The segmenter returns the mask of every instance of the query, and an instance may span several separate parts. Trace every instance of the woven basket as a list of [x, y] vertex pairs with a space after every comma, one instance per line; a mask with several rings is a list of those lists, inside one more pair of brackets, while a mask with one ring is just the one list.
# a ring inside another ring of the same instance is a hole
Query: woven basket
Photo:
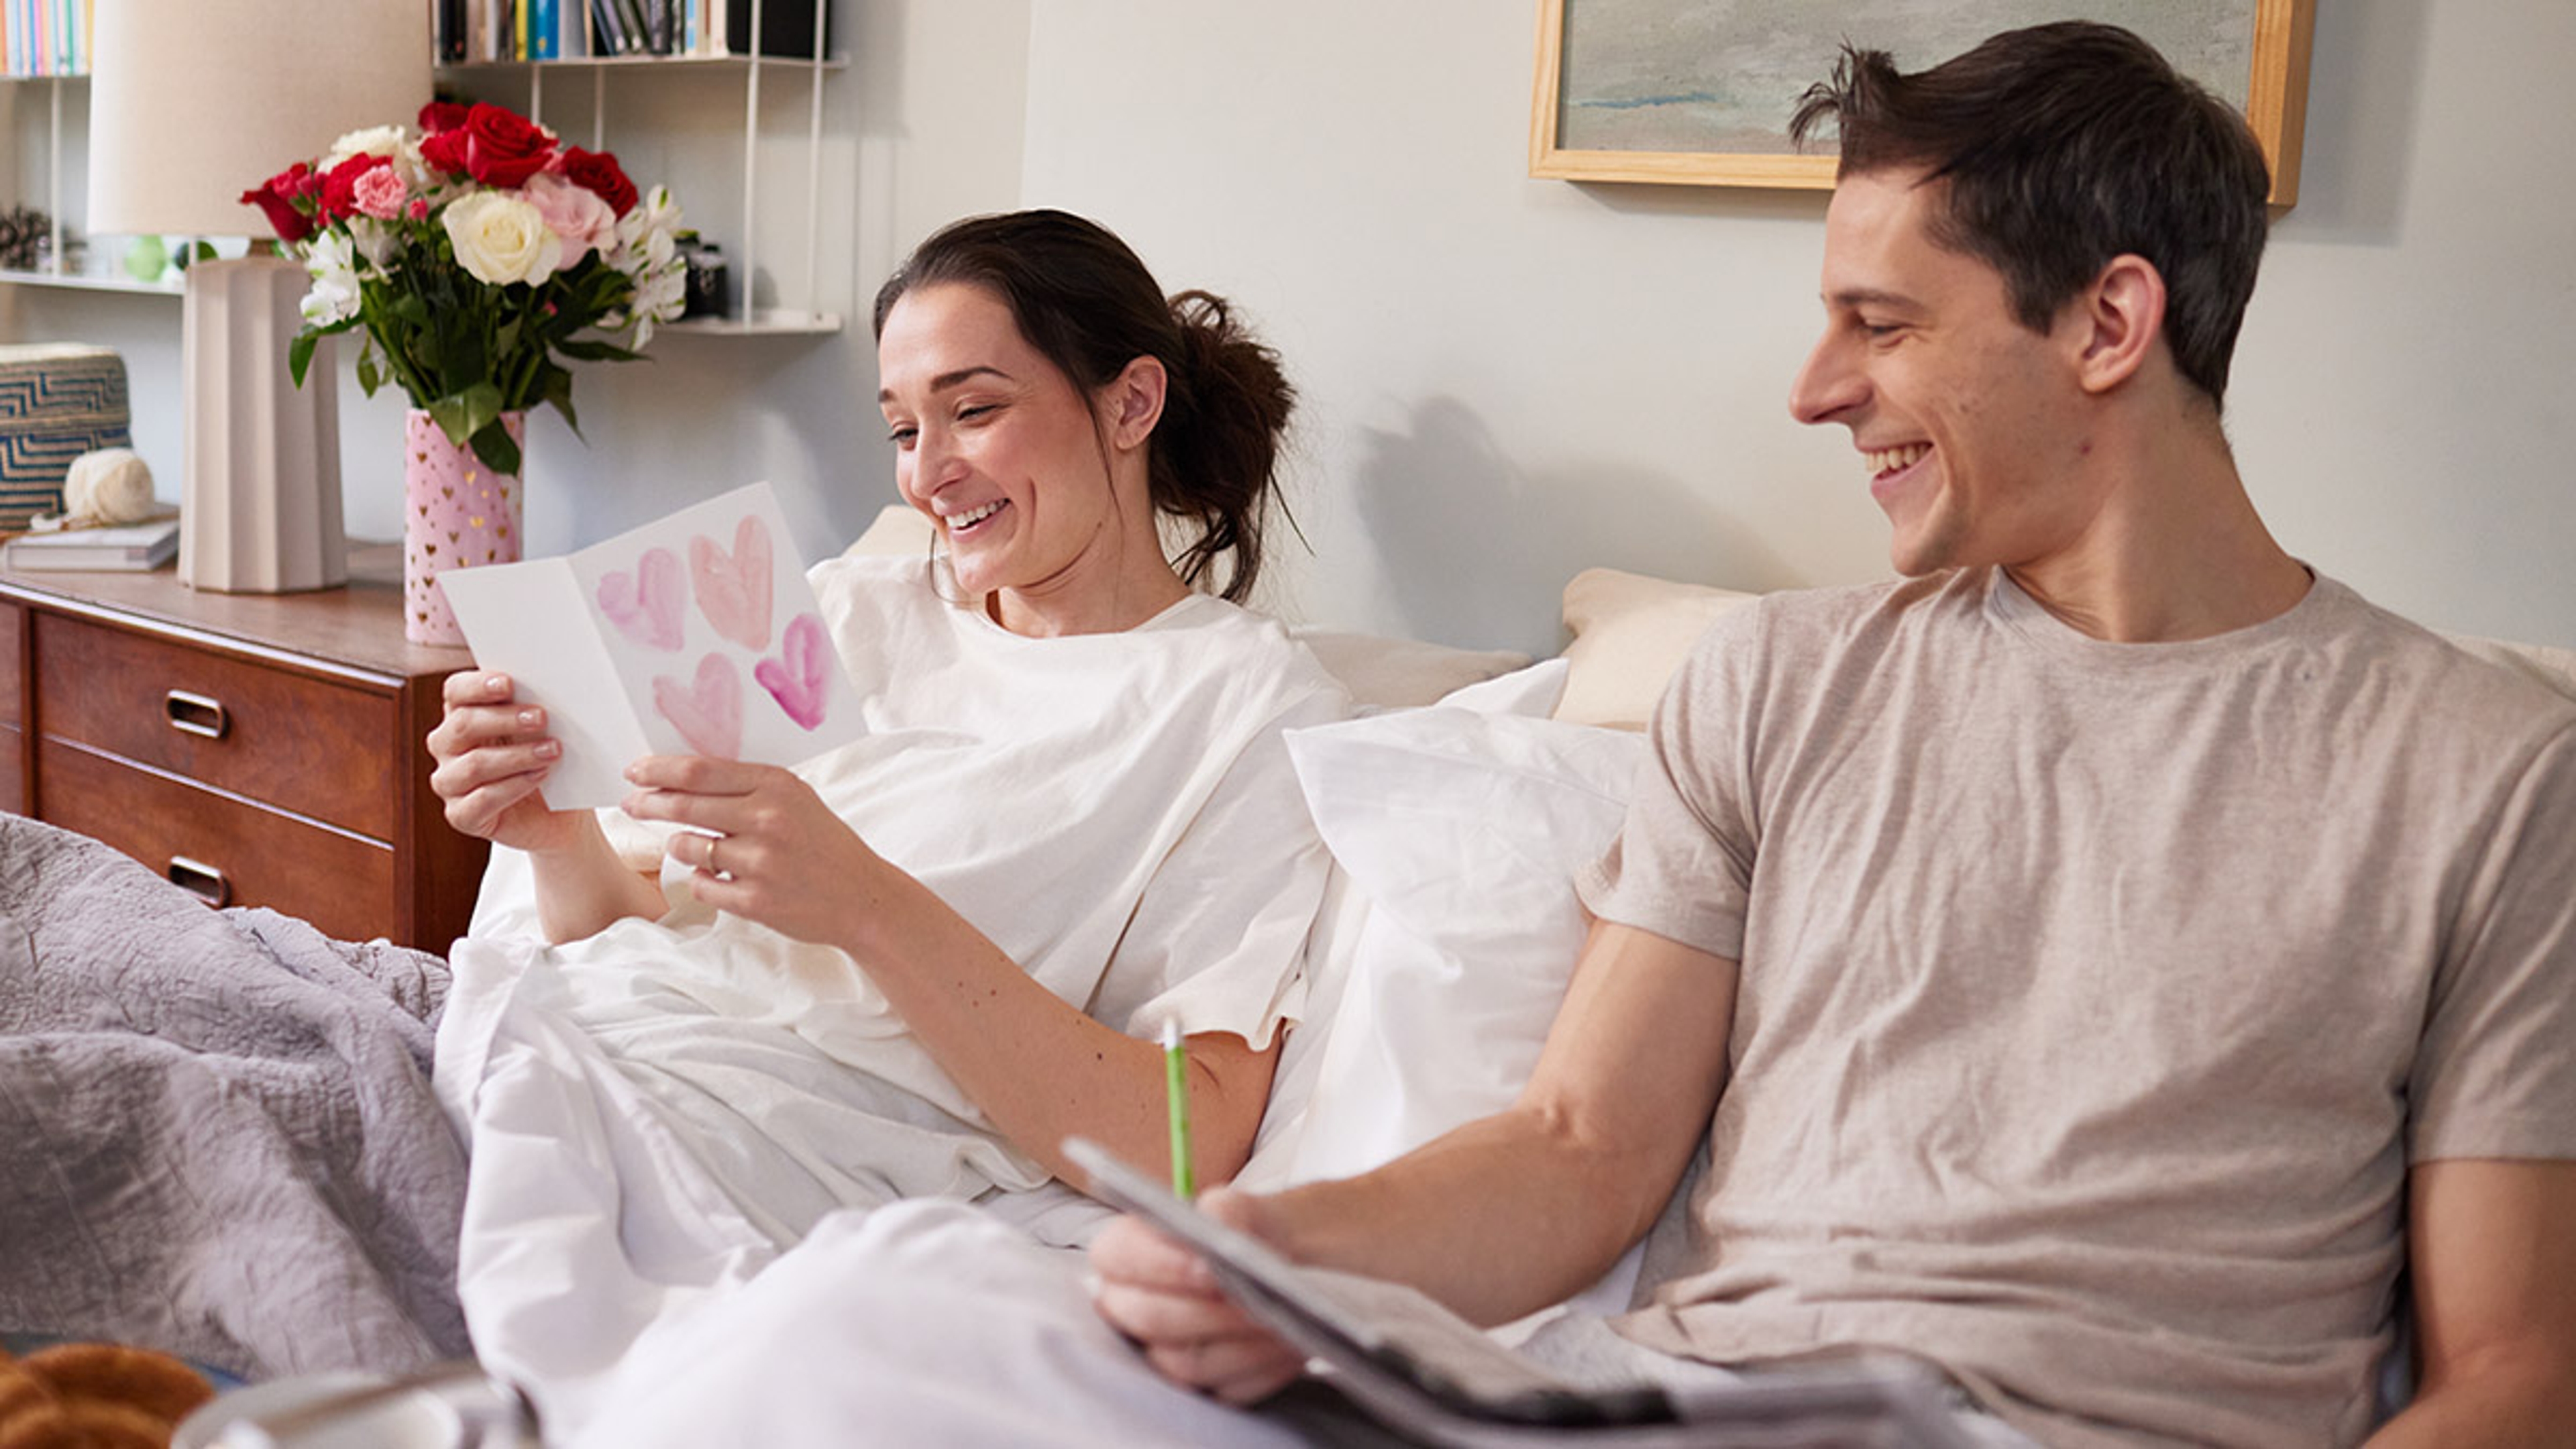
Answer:
[[22, 531], [36, 514], [60, 511], [66, 474], [75, 458], [100, 448], [130, 446], [128, 387], [122, 359], [113, 349], [85, 344], [0, 345], [0, 530]]

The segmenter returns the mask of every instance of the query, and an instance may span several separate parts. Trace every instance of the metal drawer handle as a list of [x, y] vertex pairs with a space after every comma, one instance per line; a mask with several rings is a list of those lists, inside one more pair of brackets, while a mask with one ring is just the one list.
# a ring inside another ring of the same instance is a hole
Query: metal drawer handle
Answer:
[[212, 907], [220, 908], [229, 905], [232, 895], [231, 883], [221, 869], [187, 857], [174, 855], [169, 860], [166, 875], [171, 882], [195, 895]]
[[165, 693], [165, 714], [171, 727], [182, 732], [210, 739], [220, 739], [226, 734], [229, 724], [228, 712], [220, 701], [173, 688]]

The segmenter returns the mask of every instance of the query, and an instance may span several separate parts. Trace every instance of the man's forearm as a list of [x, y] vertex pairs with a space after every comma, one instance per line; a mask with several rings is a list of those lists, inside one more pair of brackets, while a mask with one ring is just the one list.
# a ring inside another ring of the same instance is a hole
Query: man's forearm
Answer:
[[2367, 1449], [2555, 1449], [2570, 1442], [2571, 1425], [2576, 1425], [2576, 1365], [2567, 1353], [2492, 1359], [2463, 1369], [2432, 1385], [2368, 1441]]
[[1592, 1142], [1526, 1108], [1463, 1126], [1389, 1166], [1359, 1177], [1298, 1188], [1271, 1200], [1264, 1225], [1292, 1258], [1411, 1285], [1481, 1325], [1503, 1324], [1590, 1287], [1658, 1216], [1684, 1166], [1645, 1161]]

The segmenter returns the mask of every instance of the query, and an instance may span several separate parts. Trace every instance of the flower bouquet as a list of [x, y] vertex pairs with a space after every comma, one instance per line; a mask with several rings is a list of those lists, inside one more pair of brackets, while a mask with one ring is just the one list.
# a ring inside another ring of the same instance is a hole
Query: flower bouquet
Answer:
[[505, 477], [520, 471], [516, 416], [539, 404], [553, 405], [578, 432], [565, 360], [632, 360], [659, 322], [678, 318], [685, 302], [685, 266], [675, 244], [681, 214], [663, 187], [641, 194], [612, 155], [562, 144], [552, 132], [499, 105], [432, 103], [418, 115], [419, 137], [396, 125], [343, 135], [318, 161], [299, 162], [242, 195], [263, 210], [282, 241], [299, 247], [313, 280], [289, 362], [300, 386], [319, 338], [364, 327], [357, 377], [368, 395], [392, 379], [453, 444]]

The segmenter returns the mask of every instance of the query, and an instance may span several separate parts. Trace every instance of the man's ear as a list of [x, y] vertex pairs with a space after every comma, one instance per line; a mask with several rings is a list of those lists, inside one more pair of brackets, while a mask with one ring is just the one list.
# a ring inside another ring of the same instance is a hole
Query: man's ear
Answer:
[[2099, 394], [2114, 389], [2136, 374], [2162, 336], [2167, 293], [2163, 279], [2152, 263], [2132, 253], [2114, 257], [2070, 305], [2077, 310], [2077, 381], [2087, 392]]
[[1157, 424], [1164, 406], [1168, 379], [1163, 363], [1148, 354], [1133, 358], [1100, 392], [1100, 411], [1113, 445], [1124, 449], [1142, 446]]

